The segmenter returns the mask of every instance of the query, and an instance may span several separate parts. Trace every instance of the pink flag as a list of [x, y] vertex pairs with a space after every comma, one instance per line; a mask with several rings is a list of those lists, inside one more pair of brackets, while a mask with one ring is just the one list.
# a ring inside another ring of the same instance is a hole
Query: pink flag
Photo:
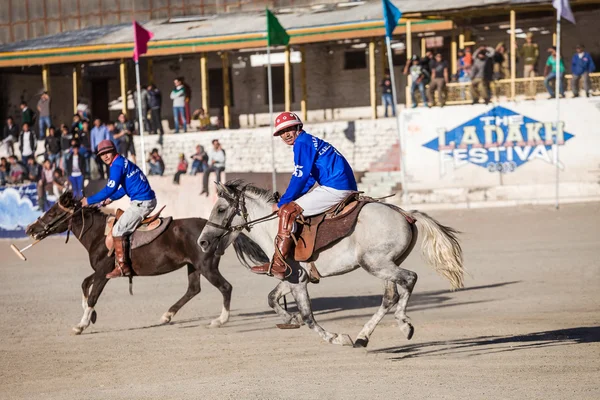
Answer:
[[133, 21], [134, 29], [134, 37], [135, 45], [134, 49], [133, 58], [136, 62], [138, 61], [140, 56], [146, 53], [148, 49], [148, 42], [154, 37], [153, 33], [145, 29], [135, 21]]

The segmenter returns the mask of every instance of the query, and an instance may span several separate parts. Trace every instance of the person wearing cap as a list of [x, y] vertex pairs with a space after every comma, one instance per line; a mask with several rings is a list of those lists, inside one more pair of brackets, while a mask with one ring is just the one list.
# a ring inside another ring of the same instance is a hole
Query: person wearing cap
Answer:
[[579, 82], [582, 77], [584, 78], [584, 90], [587, 98], [588, 96], [589, 98], [591, 89], [589, 74], [594, 72], [596, 68], [592, 58], [588, 52], [584, 51], [584, 46], [579, 44], [576, 48], [576, 53], [573, 55], [572, 60], [571, 71], [573, 76], [572, 79], [572, 88], [574, 97], [579, 97]]
[[[275, 241], [275, 253], [271, 262], [250, 268], [255, 273], [272, 275], [279, 279], [284, 280], [289, 274], [291, 269], [284, 259], [291, 254], [294, 241], [292, 236], [295, 219], [301, 215], [308, 217], [322, 213], [339, 203], [352, 193], [357, 191], [357, 186], [353, 171], [346, 159], [330, 144], [304, 131], [302, 120], [294, 113], [288, 111], [276, 116], [274, 137], [279, 135], [286, 145], [293, 146], [295, 168], [287, 189], [277, 204], [273, 204], [273, 212], [278, 210], [279, 222], [278, 232]], [[319, 184], [313, 190], [308, 192], [315, 184]]]
[[526, 35], [526, 42], [519, 50], [519, 55], [523, 62], [523, 77], [525, 78], [536, 77], [536, 67], [539, 57], [539, 48], [537, 43], [533, 42], [533, 33], [529, 31]]
[[116, 222], [112, 230], [115, 252], [115, 267], [113, 271], [106, 275], [107, 279], [131, 275], [131, 265], [127, 258], [128, 236], [134, 232], [141, 222], [145, 218], [153, 211], [157, 203], [154, 191], [151, 188], [147, 178], [138, 166], [119, 154], [113, 142], [109, 140], [103, 140], [98, 144], [97, 155], [106, 164], [110, 166], [108, 180], [105, 188], [89, 198], [84, 197], [80, 202], [84, 206], [101, 203], [106, 205], [127, 195], [131, 200], [131, 205]]

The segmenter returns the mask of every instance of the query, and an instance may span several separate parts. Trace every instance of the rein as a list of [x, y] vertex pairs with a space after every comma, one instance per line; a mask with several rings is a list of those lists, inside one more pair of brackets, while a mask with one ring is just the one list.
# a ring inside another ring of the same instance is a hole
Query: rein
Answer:
[[43, 233], [47, 235], [53, 234], [49, 232], [56, 224], [64, 222], [68, 220], [69, 222], [67, 233], [67, 237], [65, 243], [68, 243], [71, 231], [73, 227], [72, 222], [73, 217], [75, 216], [77, 212], [81, 211], [82, 223], [82, 227], [78, 238], [80, 241], [86, 231], [85, 228], [85, 207], [76, 208], [70, 209], [60, 204], [58, 201], [56, 204], [58, 208], [62, 210], [64, 214], [57, 216], [47, 223], [40, 218], [37, 219], [37, 222], [41, 224], [43, 228]]

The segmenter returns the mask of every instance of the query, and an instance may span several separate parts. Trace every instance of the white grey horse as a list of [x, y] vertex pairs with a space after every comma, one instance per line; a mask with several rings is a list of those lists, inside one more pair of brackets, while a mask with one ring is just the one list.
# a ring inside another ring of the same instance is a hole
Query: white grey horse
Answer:
[[[288, 280], [280, 282], [269, 295], [269, 304], [285, 323], [305, 323], [328, 343], [366, 347], [370, 337], [377, 325], [388, 311], [397, 304], [395, 316], [403, 333], [410, 339], [415, 331], [406, 312], [407, 304], [417, 280], [417, 274], [400, 267], [415, 245], [419, 233], [415, 224], [410, 224], [395, 206], [383, 203], [368, 203], [361, 211], [352, 234], [320, 252], [315, 262], [316, 267], [323, 278], [347, 273], [361, 267], [370, 274], [385, 281], [385, 289], [381, 306], [360, 332], [354, 342], [348, 335], [332, 333], [323, 329], [314, 319], [307, 287], [309, 278], [305, 265], [288, 260], [294, 271]], [[208, 222], [197, 241], [203, 251], [222, 255], [227, 247], [238, 237], [241, 229], [250, 230], [244, 233], [267, 254], [274, 254], [274, 240], [277, 230], [277, 220], [273, 218], [256, 224], [248, 223], [269, 215], [274, 199], [270, 192], [237, 180], [218, 185], [218, 199], [213, 208]], [[452, 289], [462, 288], [464, 271], [462, 263], [462, 251], [454, 229], [442, 225], [424, 213], [412, 211], [408, 214], [416, 219], [424, 231], [422, 250], [424, 258], [439, 273], [450, 281]], [[296, 301], [301, 319], [289, 313], [279, 305], [279, 299], [290, 292]], [[252, 253], [252, 246], [248, 252], [237, 243], [234, 246], [241, 260], [247, 265], [244, 254], [251, 259], [265, 259]]]

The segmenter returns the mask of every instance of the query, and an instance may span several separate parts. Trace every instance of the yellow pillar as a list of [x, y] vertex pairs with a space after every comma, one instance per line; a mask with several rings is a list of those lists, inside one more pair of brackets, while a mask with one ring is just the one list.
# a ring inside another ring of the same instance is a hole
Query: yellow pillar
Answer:
[[79, 64], [76, 64], [73, 68], [72, 75], [73, 97], [73, 114], [77, 113], [77, 108], [79, 96], [79, 81], [80, 69]]
[[553, 46], [556, 46], [557, 42], [557, 34], [555, 31], [553, 34]]
[[208, 72], [207, 65], [207, 53], [203, 52], [200, 57], [200, 62], [201, 84], [201, 97], [202, 107], [207, 115], [210, 115], [209, 92]]
[[290, 51], [290, 47], [288, 44], [285, 48], [284, 57], [285, 57], [284, 64], [284, 107], [285, 111], [291, 111], [292, 96], [291, 83], [291, 70]]
[[371, 39], [369, 43], [369, 70], [370, 92], [370, 102], [372, 110], [372, 118], [375, 119], [377, 118], [377, 108], [376, 85], [376, 81], [375, 48], [375, 40]]
[[[411, 22], [409, 19], [406, 24], [406, 46], [407, 62], [411, 64], [411, 59], [413, 54], [412, 51], [412, 29]], [[410, 92], [410, 89], [412, 82], [410, 75], [408, 75], [407, 80], [407, 84], [405, 90], [406, 96], [406, 102], [407, 106], [411, 106], [412, 104]]]
[[120, 64], [120, 87], [122, 102], [122, 114], [123, 112], [126, 116], [128, 112], [127, 101], [127, 62], [125, 59], [121, 59]]
[[451, 74], [454, 75], [457, 73], [457, 37], [456, 32], [454, 29], [452, 33], [451, 50]]
[[47, 65], [43, 65], [42, 70], [42, 77], [44, 90], [50, 94], [50, 75], [49, 66]]
[[422, 58], [426, 56], [426, 40], [423, 36], [421, 39], [421, 56]]
[[153, 59], [149, 58], [147, 58], [147, 84], [154, 84], [153, 64]]
[[516, 85], [515, 83], [516, 75], [516, 15], [515, 10], [510, 10], [510, 33], [511, 31], [510, 40], [510, 64], [511, 72], [510, 70], [511, 78], [510, 86], [511, 100], [515, 101], [514, 100], [516, 95]]
[[231, 101], [230, 96], [229, 73], [229, 60], [227, 52], [221, 54], [222, 64], [223, 92], [224, 90], [223, 96], [224, 100], [223, 113], [224, 118], [223, 123], [225, 129], [229, 129], [231, 120], [230, 109]]
[[308, 117], [307, 110], [307, 91], [306, 72], [305, 47], [303, 44], [301, 47], [301, 86], [302, 90], [301, 109], [302, 117], [303, 121], [307, 121]]
[[464, 46], [465, 40], [465, 35], [463, 31], [460, 32], [458, 39], [458, 48], [460, 49], [464, 49], [465, 45]]

